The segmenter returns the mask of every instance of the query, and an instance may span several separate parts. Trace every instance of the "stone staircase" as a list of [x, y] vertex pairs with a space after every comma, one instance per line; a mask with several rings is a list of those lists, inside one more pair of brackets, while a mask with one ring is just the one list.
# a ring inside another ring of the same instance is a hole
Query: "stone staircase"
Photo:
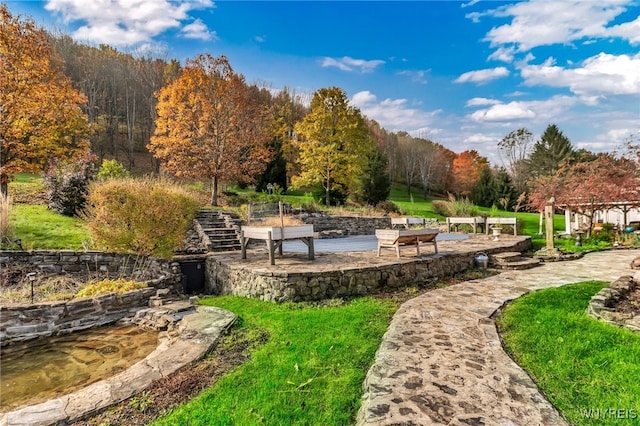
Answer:
[[210, 252], [216, 252], [240, 250], [241, 246], [239, 237], [240, 231], [240, 226], [244, 221], [231, 213], [211, 210], [201, 210], [195, 218], [195, 228], [206, 250]]
[[519, 252], [505, 252], [501, 253], [490, 254], [490, 266], [496, 269], [513, 270], [521, 270], [533, 268], [541, 264], [540, 260], [536, 258], [525, 257]]

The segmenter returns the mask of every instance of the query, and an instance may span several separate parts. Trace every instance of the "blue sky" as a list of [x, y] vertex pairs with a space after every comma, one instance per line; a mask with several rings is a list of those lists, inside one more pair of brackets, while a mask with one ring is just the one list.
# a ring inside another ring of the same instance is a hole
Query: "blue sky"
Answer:
[[546, 126], [555, 122], [576, 147], [598, 152], [613, 150], [640, 130], [640, 2], [625, 0], [599, 1], [441, 1], [375, 2], [249, 1], [84, 0], [6, 1], [12, 13], [30, 17], [47, 28], [60, 30], [90, 44], [106, 43], [124, 50], [151, 49], [163, 57], [184, 60], [202, 53], [227, 56], [234, 70], [244, 75], [247, 81], [277, 90], [285, 86], [308, 99], [317, 88], [340, 86], [362, 113], [390, 131], [405, 131], [437, 142], [456, 152], [473, 148], [500, 166], [496, 143], [512, 130], [527, 126], [537, 140]]

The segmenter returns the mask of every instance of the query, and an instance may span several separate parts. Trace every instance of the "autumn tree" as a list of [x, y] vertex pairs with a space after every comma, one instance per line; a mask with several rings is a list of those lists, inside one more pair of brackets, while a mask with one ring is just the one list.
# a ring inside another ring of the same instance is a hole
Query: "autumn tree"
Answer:
[[315, 92], [312, 99], [309, 113], [295, 127], [298, 138], [295, 143], [298, 150], [301, 173], [293, 179], [294, 186], [321, 185], [325, 194], [325, 204], [331, 205], [331, 191], [337, 188], [344, 187], [353, 189], [358, 182], [369, 154], [375, 147], [364, 119], [358, 109], [350, 105], [345, 92], [338, 87], [322, 88]]
[[39, 172], [45, 170], [51, 159], [66, 160], [85, 153], [89, 146], [88, 139], [89, 129], [86, 118], [79, 106], [87, 100], [82, 94], [73, 88], [71, 82], [60, 70], [60, 61], [54, 55], [47, 33], [31, 21], [12, 16], [6, 5], [0, 4], [0, 192], [7, 195], [7, 185], [13, 174], [20, 172]]
[[563, 204], [589, 218], [588, 231], [588, 237], [593, 225], [594, 212], [598, 210], [605, 210], [617, 207], [625, 207], [629, 208], [636, 207], [640, 204], [640, 182], [636, 175], [636, 168], [632, 161], [624, 158], [617, 158], [608, 153], [600, 153], [595, 160], [586, 162], [578, 162], [567, 167], [566, 171], [562, 171], [563, 179], [563, 184], [556, 199], [558, 203]]
[[250, 92], [242, 76], [234, 72], [225, 56], [215, 58], [207, 54], [188, 61], [181, 75], [170, 84], [162, 88], [158, 94], [156, 129], [148, 146], [149, 150], [160, 160], [165, 170], [176, 175], [199, 178], [204, 177], [212, 181], [211, 205], [216, 205], [220, 183], [228, 181], [250, 182], [263, 171], [272, 154], [265, 146], [270, 136], [265, 130], [266, 110]]
[[295, 132], [295, 124], [303, 119], [307, 112], [299, 96], [287, 87], [277, 93], [269, 102], [271, 112], [270, 116], [271, 120], [270, 124], [272, 136], [269, 146], [273, 152], [273, 157], [263, 173], [257, 178], [256, 190], [263, 191], [270, 184], [276, 183], [285, 190], [289, 185], [291, 175], [299, 173], [295, 168], [295, 160], [297, 156], [297, 151], [292, 145]]
[[474, 150], [467, 150], [457, 155], [452, 164], [452, 170], [455, 192], [459, 195], [469, 195], [472, 189], [479, 179], [483, 168], [488, 168], [489, 164], [487, 158], [480, 156], [478, 152]]
[[528, 164], [531, 174], [535, 177], [550, 175], [559, 169], [563, 162], [570, 160], [574, 155], [574, 150], [570, 141], [556, 125], [552, 124], [547, 127], [538, 141], [534, 145], [531, 153], [528, 159]]

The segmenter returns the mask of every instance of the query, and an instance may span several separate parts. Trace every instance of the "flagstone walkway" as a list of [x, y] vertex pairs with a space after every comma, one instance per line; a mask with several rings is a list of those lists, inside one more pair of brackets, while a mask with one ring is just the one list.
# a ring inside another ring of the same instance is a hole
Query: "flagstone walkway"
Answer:
[[404, 303], [396, 313], [384, 337], [365, 381], [362, 405], [357, 420], [357, 425], [503, 425], [507, 426], [564, 425], [569, 424], [546, 399], [528, 375], [503, 351], [492, 315], [505, 303], [531, 291], [590, 280], [613, 281], [621, 276], [634, 274], [629, 263], [640, 254], [640, 250], [616, 250], [589, 254], [579, 260], [547, 263], [530, 270], [504, 272], [498, 275], [471, 281], [431, 291]]

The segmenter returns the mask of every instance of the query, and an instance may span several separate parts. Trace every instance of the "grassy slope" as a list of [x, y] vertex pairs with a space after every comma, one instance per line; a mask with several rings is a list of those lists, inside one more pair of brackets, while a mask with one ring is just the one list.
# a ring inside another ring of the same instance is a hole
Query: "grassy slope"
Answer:
[[353, 424], [360, 401], [363, 380], [380, 341], [397, 306], [392, 301], [362, 298], [338, 307], [314, 307], [301, 304], [276, 304], [237, 297], [226, 296], [203, 299], [203, 304], [218, 306], [237, 313], [243, 327], [266, 330], [269, 336], [268, 341], [252, 353], [250, 361], [234, 372], [222, 378], [220, 382], [158, 422], [163, 425], [185, 424], [196, 425], [287, 424], [342, 425]]
[[[591, 297], [608, 283], [598, 282], [587, 282], [532, 293], [512, 302], [497, 320], [505, 344], [505, 348], [524, 369], [528, 371], [554, 405], [575, 425], [591, 425], [602, 424], [603, 419], [588, 419], [581, 410], [611, 408], [635, 411], [640, 416], [640, 335], [629, 330], [608, 325], [586, 316], [585, 310]], [[627, 420], [606, 424], [640, 424], [640, 417], [634, 421]]]
[[13, 233], [16, 238], [20, 238], [24, 249], [83, 249], [83, 242], [90, 242], [90, 236], [82, 220], [60, 215], [48, 209], [43, 205], [36, 205], [16, 204], [12, 207], [11, 220]]

